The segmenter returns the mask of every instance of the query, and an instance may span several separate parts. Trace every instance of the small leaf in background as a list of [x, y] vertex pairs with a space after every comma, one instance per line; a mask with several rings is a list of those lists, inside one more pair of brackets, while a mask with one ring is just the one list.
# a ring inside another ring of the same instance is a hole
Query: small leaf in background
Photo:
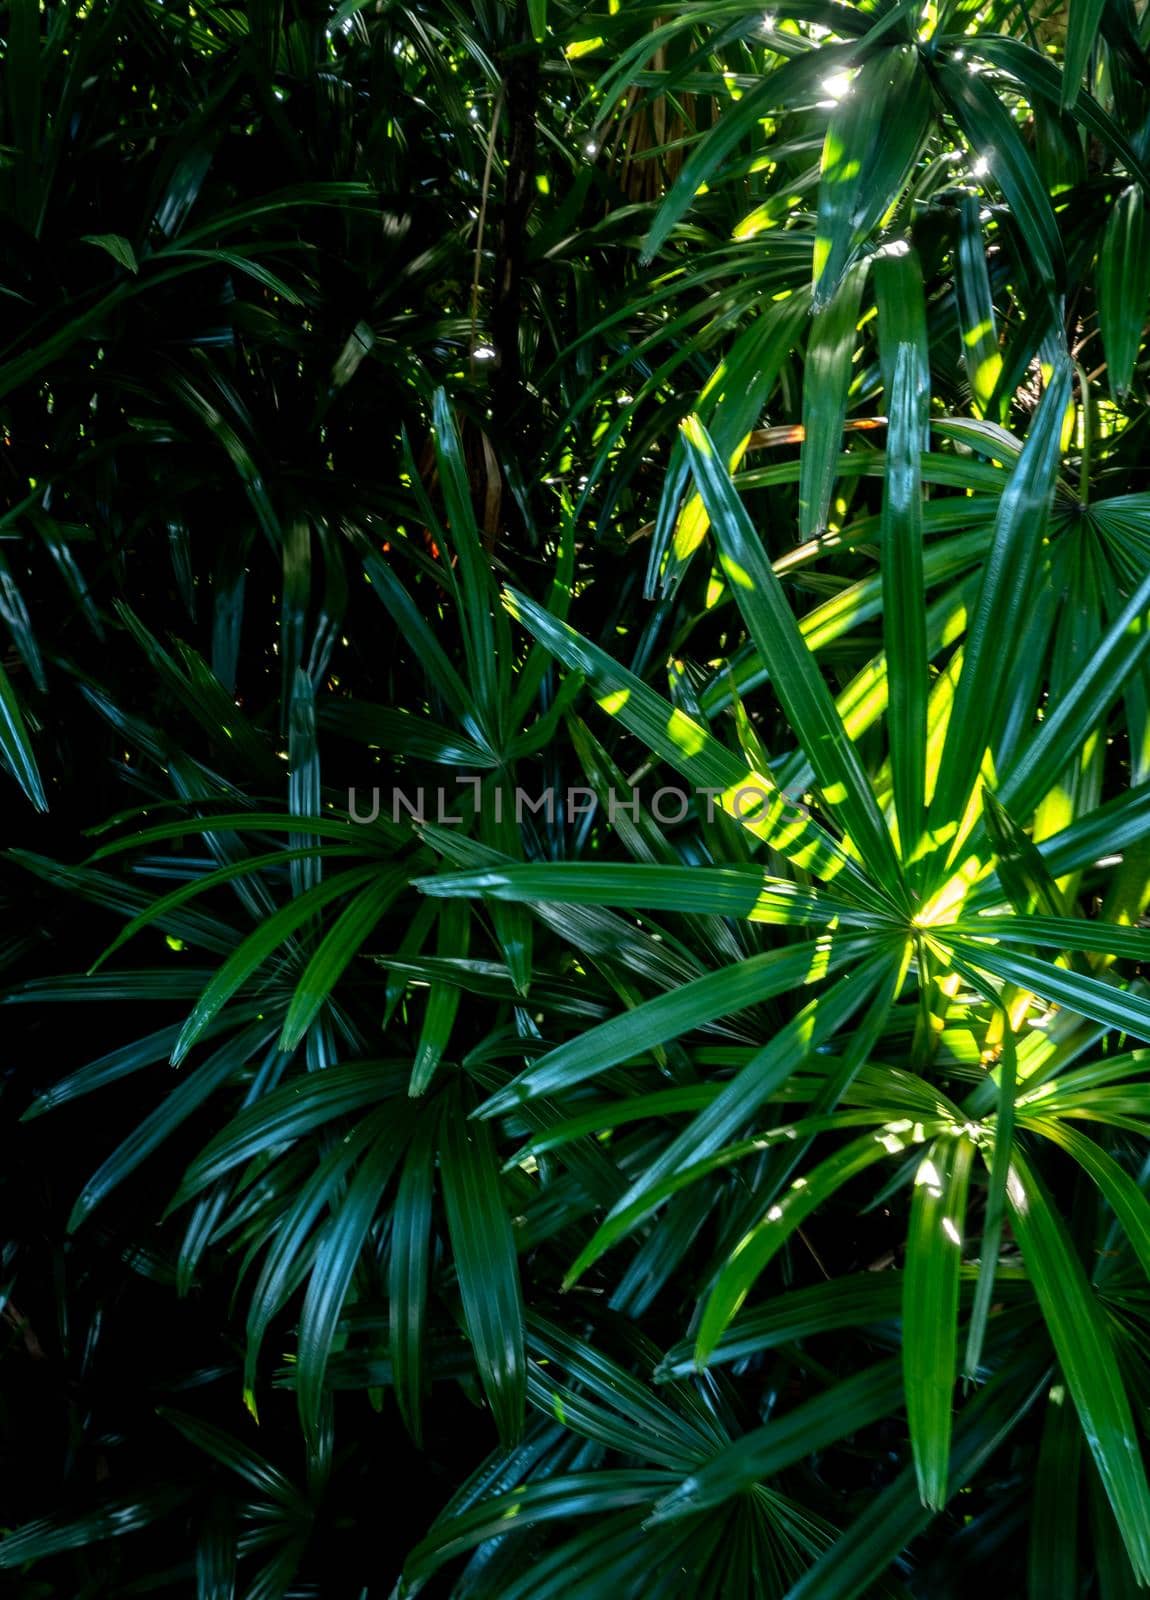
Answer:
[[958, 216], [957, 282], [960, 311], [960, 338], [975, 415], [987, 416], [993, 397], [997, 394], [1003, 365], [990, 281], [979, 197], [967, 194], [962, 200]]
[[109, 233], [105, 234], [83, 236], [84, 242], [100, 248], [113, 258], [116, 262], [133, 274], [138, 273], [139, 267], [135, 252], [129, 240], [118, 234]]
[[1077, 100], [1090, 56], [1097, 42], [1100, 24], [1106, 0], [1071, 0], [1065, 39], [1065, 55], [1062, 80], [1062, 108], [1067, 111], [1073, 108]]
[[937, 82], [960, 128], [1008, 202], [1044, 288], [1055, 296], [1065, 283], [1066, 264], [1061, 238], [1049, 198], [1015, 122], [982, 75], [970, 71], [968, 65], [952, 58], [939, 63]]
[[802, 413], [804, 440], [800, 460], [799, 501], [799, 535], [806, 540], [827, 530], [837, 464], [852, 375], [856, 333], [868, 263], [864, 261], [847, 271], [832, 299], [812, 316], [804, 377]]
[[1078, 1544], [1082, 1488], [1082, 1432], [1064, 1381], [1056, 1381], [1049, 1389], [1033, 1491], [1028, 1564], [1029, 1593], [1051, 1595], [1071, 1593], [1077, 1588]]
[[547, 0], [527, 0], [528, 17], [533, 38], [538, 42], [542, 42], [546, 38], [548, 19], [548, 7]]
[[1150, 295], [1150, 221], [1147, 217], [1145, 198], [1139, 186], [1133, 184], [1122, 192], [1112, 209], [1101, 240], [1096, 273], [1099, 321], [1111, 392], [1117, 402], [1128, 394], [1142, 338]]
[[348, 337], [333, 366], [330, 379], [331, 387], [336, 390], [343, 388], [352, 378], [366, 357], [370, 354], [374, 344], [374, 334], [369, 324], [360, 321]]

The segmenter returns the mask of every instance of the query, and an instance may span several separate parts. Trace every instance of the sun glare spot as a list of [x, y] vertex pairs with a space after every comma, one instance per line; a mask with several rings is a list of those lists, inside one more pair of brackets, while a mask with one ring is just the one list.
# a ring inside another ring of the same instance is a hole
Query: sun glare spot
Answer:
[[672, 710], [667, 726], [669, 735], [684, 754], [690, 756], [697, 754], [705, 747], [706, 737], [704, 731], [679, 709]]
[[833, 101], [839, 101], [849, 93], [853, 75], [848, 71], [843, 71], [829, 76], [822, 80], [821, 89]]
[[755, 588], [753, 580], [743, 567], [728, 556], [724, 554], [722, 560], [723, 569], [733, 585], [744, 590], [753, 592]]

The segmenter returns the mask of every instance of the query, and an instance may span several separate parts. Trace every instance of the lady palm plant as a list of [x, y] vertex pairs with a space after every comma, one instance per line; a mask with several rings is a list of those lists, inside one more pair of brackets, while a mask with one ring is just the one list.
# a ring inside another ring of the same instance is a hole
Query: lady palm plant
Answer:
[[[1120, 7], [1075, 0], [1065, 24], [1005, 7], [789, 4], [779, 13], [706, 1], [584, 14], [553, 5], [207, 12], [10, 13], [8, 224], [34, 264], [13, 292], [46, 301], [4, 357], [12, 472], [3, 758], [66, 836], [25, 830], [6, 884], [80, 968], [16, 945], [8, 1013], [42, 1041], [46, 1015], [107, 1020], [94, 1049], [12, 1074], [16, 1194], [42, 1129], [63, 1128], [43, 1223], [19, 1208], [4, 1255], [13, 1371], [49, 1352], [83, 1397], [136, 1340], [116, 1306], [142, 1278], [172, 1319], [188, 1306], [207, 1350], [149, 1375], [128, 1427], [105, 1397], [72, 1406], [69, 1463], [40, 1480], [0, 1558], [35, 1593], [326, 1594], [334, 1530], [362, 1520], [402, 1460], [421, 1521], [361, 1547], [346, 1592], [503, 1596], [960, 1594], [992, 1572], [1019, 1592], [1123, 1594], [1150, 1581], [1146, 1468], [1146, 986], [1150, 490], [1141, 469], [1147, 257], [1143, 22]], [[78, 288], [63, 202], [85, 206], [109, 283]], [[370, 789], [449, 792], [451, 812], [361, 809]], [[96, 751], [111, 802], [90, 810], [67, 795]], [[115, 96], [140, 81], [146, 141], [124, 131]], [[266, 183], [267, 151], [291, 155], [292, 187]], [[43, 549], [66, 588], [30, 588]], [[69, 695], [67, 727], [49, 740], [52, 695]], [[128, 171], [114, 222], [104, 191]]]

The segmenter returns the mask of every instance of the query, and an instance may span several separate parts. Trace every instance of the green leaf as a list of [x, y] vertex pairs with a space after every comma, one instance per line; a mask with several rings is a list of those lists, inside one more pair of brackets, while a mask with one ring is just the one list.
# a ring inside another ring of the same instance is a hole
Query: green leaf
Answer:
[[854, 1432], [873, 1424], [896, 1408], [900, 1397], [900, 1375], [897, 1360], [880, 1364], [830, 1388], [734, 1442], [688, 1477], [671, 1493], [657, 1503], [645, 1526], [658, 1525], [712, 1508]]
[[435, 1145], [439, 1130], [438, 1118], [428, 1109], [423, 1112], [407, 1152], [392, 1213], [388, 1284], [390, 1354], [397, 1400], [406, 1425], [416, 1446], [422, 1444], [422, 1415], [424, 1367], [435, 1164]]
[[255, 1384], [260, 1352], [269, 1326], [309, 1274], [321, 1236], [317, 1227], [330, 1208], [341, 1203], [352, 1168], [375, 1142], [392, 1117], [391, 1108], [362, 1118], [353, 1131], [327, 1151], [310, 1176], [298, 1186], [277, 1223], [247, 1309], [244, 1378], [245, 1403], [256, 1416]]
[[196, 1545], [196, 1600], [234, 1600], [237, 1580], [238, 1551], [233, 1521], [227, 1503], [217, 1499], [204, 1518]]
[[1013, 119], [986, 77], [952, 60], [940, 59], [936, 67], [938, 84], [958, 124], [1004, 194], [1046, 289], [1055, 294], [1064, 283], [1066, 269], [1061, 240], [1047, 193]]
[[[168, 1060], [179, 1031], [178, 1023], [145, 1035], [111, 1051], [67, 1076], [39, 1095], [23, 1115], [22, 1120], [32, 1120], [57, 1106], [83, 1096], [142, 1069]], [[237, 1020], [249, 1021], [255, 1006], [248, 1010], [228, 1011], [218, 1018], [206, 1036], [234, 1028]]]
[[406, 838], [401, 831], [381, 819], [369, 825], [330, 817], [293, 816], [286, 812], [226, 811], [204, 816], [185, 816], [178, 821], [141, 828], [115, 841], [98, 847], [89, 858], [93, 862], [149, 844], [177, 839], [189, 834], [209, 834], [222, 831], [289, 832], [305, 831], [309, 834], [336, 840], [367, 853], [376, 850], [392, 852]]
[[929, 675], [925, 615], [921, 489], [919, 469], [920, 405], [924, 389], [929, 396], [929, 375], [913, 345], [903, 343], [898, 348], [890, 406], [882, 537], [884, 645], [888, 662], [890, 757], [902, 860], [913, 860], [922, 828], [924, 812]]
[[371, 866], [349, 870], [311, 888], [274, 913], [239, 946], [219, 969], [197, 1003], [183, 1027], [172, 1057], [174, 1065], [181, 1061], [212, 1019], [251, 976], [287, 940], [307, 924], [312, 916], [326, 905], [377, 877], [378, 868]]
[[1043, 1185], [1016, 1148], [1006, 1190], [1014, 1234], [1021, 1249], [1064, 1376], [1134, 1569], [1143, 1583], [1150, 1581], [1150, 1496], [1133, 1417], [1106, 1320], [1063, 1225]]
[[[1102, 237], [1096, 273], [1099, 321], [1111, 393], [1119, 403], [1128, 395], [1143, 334], [1150, 291], [1150, 222], [1147, 218], [1145, 198], [1140, 185], [1132, 185], [1119, 196], [1112, 209]], [[1086, 0], [1075, 0], [1072, 19]]]
[[421, 1583], [442, 1565], [474, 1547], [496, 1537], [523, 1533], [539, 1524], [570, 1517], [589, 1516], [600, 1518], [626, 1507], [650, 1505], [674, 1480], [675, 1475], [664, 1469], [601, 1469], [544, 1477], [497, 1494], [454, 1515], [442, 1517], [409, 1556], [404, 1569], [407, 1584]]
[[694, 202], [701, 188], [709, 184], [718, 170], [745, 137], [756, 132], [759, 120], [791, 102], [802, 103], [814, 95], [824, 77], [847, 68], [856, 56], [858, 44], [828, 44], [785, 63], [730, 106], [691, 152], [660, 208], [643, 244], [642, 262], [650, 263]]
[[526, 1391], [523, 1314], [517, 1259], [511, 1225], [501, 1188], [499, 1168], [489, 1126], [466, 1118], [463, 1101], [455, 1098], [444, 1109], [440, 1159], [443, 1194], [467, 1331], [475, 1352], [481, 1382], [503, 1444], [510, 1445], [522, 1433]]
[[24, 793], [38, 811], [47, 812], [48, 804], [22, 710], [7, 675], [0, 665], [0, 754], [19, 784]]
[[[909, 1470], [869, 1503], [864, 1513], [790, 1589], [787, 1600], [855, 1600], [888, 1574], [891, 1564], [936, 1515], [920, 1502], [914, 1470]], [[1013, 1365], [985, 1386], [962, 1412], [955, 1427], [950, 1461], [950, 1489], [952, 1496], [972, 1480], [1011, 1433], [1046, 1385], [1045, 1374], [1037, 1385], [1029, 1359], [1018, 1358]]]
[[[896, 1323], [903, 1303], [901, 1275], [893, 1272], [843, 1275], [807, 1288], [791, 1290], [741, 1312], [723, 1334], [708, 1359], [708, 1367], [738, 1362], [765, 1351], [837, 1329]], [[691, 1377], [696, 1371], [694, 1339], [681, 1339], [667, 1351], [655, 1375], [660, 1380]]]
[[509, 690], [510, 652], [506, 616], [498, 602], [497, 590], [476, 524], [461, 443], [443, 389], [437, 390], [433, 402], [435, 454], [449, 523], [447, 534], [458, 558], [460, 619], [471, 685], [482, 726], [499, 742]]
[[[1022, 41], [1003, 34], [984, 33], [979, 36], [978, 48], [981, 55], [1013, 76], [1028, 94], [1040, 99], [1055, 109], [1060, 108], [1066, 80], [1064, 74], [1050, 57]], [[1150, 187], [1150, 171], [1143, 167], [1136, 150], [1119, 125], [1086, 91], [1078, 90], [1074, 106], [1074, 120], [1095, 136], [1108, 149], [1118, 155], [1127, 171], [1146, 187]]]
[[274, 1464], [258, 1454], [229, 1432], [203, 1419], [166, 1406], [160, 1406], [156, 1413], [193, 1444], [231, 1471], [260, 1494], [298, 1512], [302, 1509], [302, 1498], [293, 1484]]
[[324, 1380], [336, 1330], [353, 1277], [379, 1209], [383, 1191], [401, 1153], [407, 1129], [405, 1118], [391, 1119], [365, 1153], [344, 1195], [339, 1199], [319, 1241], [300, 1316], [296, 1378], [297, 1397], [302, 1428], [313, 1450], [319, 1443], [324, 1393]]
[[[801, 289], [766, 307], [735, 340], [698, 395], [698, 410], [721, 457], [734, 467], [743, 458], [748, 440], [782, 368], [801, 339], [809, 314], [808, 295]], [[688, 561], [702, 543], [710, 520], [698, 493], [679, 504], [689, 478], [689, 466], [681, 439], [675, 441], [661, 495], [648, 563], [647, 594], [654, 596], [661, 586], [668, 593], [683, 576]]]
[[280, 1038], [280, 1049], [288, 1053], [299, 1044], [339, 980], [407, 882], [407, 874], [401, 869], [380, 872], [374, 882], [369, 882], [343, 910], [314, 953], [300, 978], [288, 1008]]
[[769, 951], [701, 977], [648, 1001], [553, 1049], [481, 1106], [483, 1117], [502, 1115], [524, 1100], [561, 1091], [721, 1017], [733, 1015], [767, 999], [816, 982], [865, 955], [872, 948], [869, 938], [839, 937]]
[[955, 950], [977, 969], [981, 969], [1058, 1005], [1142, 1040], [1150, 1041], [1150, 1002], [1136, 994], [1088, 975], [1070, 972], [1040, 959], [999, 947], [955, 939]]
[[929, 1135], [931, 1125], [908, 1118], [892, 1118], [888, 1129], [856, 1138], [814, 1168], [809, 1175], [794, 1180], [780, 1200], [772, 1204], [741, 1240], [716, 1277], [705, 1305], [697, 1339], [696, 1359], [703, 1366], [761, 1273], [794, 1230], [844, 1184], [882, 1159], [908, 1150]]
[[320, 727], [341, 736], [420, 761], [428, 761], [451, 767], [488, 768], [495, 764], [493, 756], [479, 745], [458, 732], [431, 719], [408, 711], [356, 700], [339, 699], [322, 702], [317, 708], [317, 720]]
[[258, 261], [237, 250], [229, 250], [217, 247], [208, 249], [189, 249], [169, 247], [162, 252], [163, 259], [169, 261], [190, 258], [216, 265], [222, 264], [249, 278], [291, 306], [302, 306], [304, 302], [299, 294], [280, 276]]
[[1077, 1129], [1053, 1116], [1043, 1116], [1044, 1102], [1038, 1101], [1036, 1108], [1038, 1115], [1027, 1115], [1026, 1124], [1066, 1151], [1092, 1179], [1113, 1211], [1144, 1272], [1150, 1277], [1150, 1203], [1139, 1183], [1100, 1146]]
[[[935, 835], [946, 829], [954, 839], [988, 749], [993, 751], [1007, 709], [996, 689], [1013, 658], [1010, 642], [1017, 638], [1036, 574], [1046, 516], [1053, 494], [1059, 457], [1061, 429], [1069, 395], [1069, 363], [1060, 364], [1043, 397], [1020, 458], [1004, 491], [975, 607], [968, 624], [961, 671], [930, 812], [930, 828]], [[1003, 804], [1010, 805], [1005, 783], [998, 787]]]
[[386, 559], [364, 539], [359, 544], [364, 570], [373, 589], [445, 703], [458, 718], [471, 738], [483, 748], [487, 748], [487, 736], [472, 707], [468, 692], [422, 613]]
[[1028, 1568], [1029, 1594], [1049, 1596], [1053, 1600], [1072, 1600], [1079, 1590], [1078, 1553], [1078, 1532], [1082, 1490], [1081, 1479], [1082, 1429], [1063, 1382], [1050, 1386], [1035, 1478], [1031, 1513]]
[[817, 889], [803, 888], [784, 879], [770, 877], [755, 867], [668, 866], [638, 863], [610, 864], [579, 861], [546, 865], [526, 865], [441, 875], [413, 880], [413, 886], [430, 896], [488, 896], [515, 901], [543, 901], [738, 917], [761, 923], [789, 926], [811, 925], [825, 927], [836, 919], [843, 925], [872, 929], [881, 924], [875, 915]]
[[1089, 1521], [1092, 1557], [1097, 1572], [1099, 1600], [1135, 1600], [1145, 1591], [1136, 1578], [1099, 1476], [1091, 1460], [1087, 1458]]
[[151, 668], [207, 733], [217, 747], [225, 746], [264, 779], [279, 778], [278, 766], [267, 744], [196, 651], [181, 641], [176, 642], [175, 655], [164, 649], [126, 603], [117, 600], [115, 610]]
[[956, 1376], [959, 1281], [967, 1188], [975, 1145], [961, 1133], [936, 1139], [919, 1165], [915, 1179], [903, 1277], [903, 1343], [902, 1366], [910, 1436], [920, 1495], [925, 1506], [938, 1510], [946, 1504], [953, 1401]]
[[[528, 1318], [527, 1339], [534, 1360], [529, 1371], [529, 1398], [543, 1415], [560, 1419], [564, 1426], [628, 1455], [642, 1453], [643, 1459], [684, 1472], [711, 1452], [714, 1442], [712, 1433], [680, 1416], [642, 1382], [598, 1349], [539, 1316]], [[568, 1374], [570, 1385], [558, 1385], [556, 1368]]]
[[785, 595], [726, 470], [698, 419], [689, 419], [683, 430], [688, 453], [713, 526], [723, 568], [750, 634], [770, 674], [773, 687], [813, 767], [825, 801], [838, 812], [862, 860], [896, 903], [901, 897], [901, 873], [890, 836], [858, 753], [846, 732], [817, 665], [799, 631]]
[[[877, 954], [860, 953], [856, 970], [804, 1007], [759, 1050], [696, 1118], [657, 1156], [652, 1159], [616, 1204], [567, 1274], [568, 1286], [595, 1260], [622, 1237], [658, 1203], [660, 1189], [674, 1175], [708, 1162], [795, 1070], [799, 1063], [829, 1038], [872, 998], [877, 988], [889, 976], [890, 956], [885, 950]], [[701, 1357], [708, 1353], [746, 1293], [745, 1287], [718, 1319], [707, 1344], [699, 1346]], [[802, 1181], [797, 1179], [790, 1191], [802, 1190]], [[881, 1144], [876, 1147], [875, 1160], [884, 1153]]]
[[804, 438], [800, 459], [799, 494], [799, 534], [805, 540], [826, 532], [855, 356], [862, 290], [870, 263], [865, 259], [846, 273], [832, 299], [813, 315], [809, 334], [803, 383], [802, 419]]
[[527, 8], [529, 24], [533, 38], [538, 42], [542, 42], [546, 38], [547, 30], [548, 9], [547, 0], [527, 0]]
[[823, 145], [813, 265], [814, 309], [817, 313], [832, 298], [857, 247], [898, 200], [926, 132], [931, 102], [929, 86], [915, 49], [905, 44], [877, 50], [863, 63], [830, 118]]
[[[284, 848], [256, 856], [244, 855], [238, 860], [198, 876], [150, 902], [130, 920], [88, 970], [93, 974], [115, 953], [145, 928], [155, 924], [207, 948], [219, 948], [218, 942], [209, 943], [204, 937], [205, 928], [190, 918], [177, 918], [172, 914], [185, 904], [223, 884], [235, 884], [239, 890], [249, 887], [243, 880], [254, 879], [264, 871], [304, 861], [314, 864], [320, 860], [362, 858], [362, 852], [350, 846], [323, 846], [308, 843], [294, 849]], [[229, 946], [234, 948], [234, 935]]]
[[1071, 110], [1075, 105], [1092, 50], [1095, 46], [1106, 0], [1071, 0], [1066, 30], [1065, 53], [1062, 71], [1062, 110]]
[[332, 1065], [323, 1071], [284, 1083], [241, 1112], [206, 1144], [187, 1169], [172, 1206], [177, 1206], [252, 1158], [308, 1136], [335, 1119], [391, 1097], [406, 1088], [407, 1062], [362, 1061]]
[[787, 859], [816, 873], [827, 883], [841, 878], [838, 888], [851, 891], [864, 903], [889, 911], [888, 904], [839, 845], [780, 791], [772, 777], [750, 770], [702, 727], [565, 624], [558, 624], [525, 596], [508, 590], [506, 602], [510, 611], [566, 665], [585, 674], [600, 704], [658, 755], [751, 832], [771, 842]]
[[985, 416], [998, 389], [1002, 363], [988, 268], [979, 197], [970, 193], [962, 198], [958, 221], [959, 232], [957, 256], [960, 326], [966, 370], [976, 415]]
[[19, 1568], [30, 1562], [70, 1550], [79, 1550], [107, 1539], [135, 1532], [158, 1522], [187, 1496], [169, 1488], [143, 1497], [123, 1496], [110, 1500], [72, 1520], [50, 1516], [27, 1524], [7, 1534], [0, 1542], [0, 1569]]
[[[1150, 574], [1146, 574], [1108, 628], [1068, 690], [1047, 710], [1043, 722], [998, 787], [998, 797], [1015, 818], [1027, 818], [1058, 778], [1071, 758], [1077, 754], [1102, 716], [1134, 674], [1150, 648], [1150, 631], [1145, 624], [1145, 615], [1150, 608]], [[1128, 801], [1132, 808], [1141, 802], [1132, 796]], [[1083, 835], [1086, 830], [1089, 819], [1083, 819]]]
[[988, 836], [994, 848], [997, 875], [1016, 912], [1023, 917], [1040, 907], [1047, 918], [1065, 919], [1067, 909], [1065, 900], [1044, 862], [1040, 851], [989, 789], [983, 791], [983, 818]]
[[[562, 623], [566, 620], [573, 592], [577, 536], [576, 519], [565, 497], [561, 509], [561, 521], [556, 537], [555, 567], [546, 601], [545, 613]], [[521, 727], [535, 701], [551, 663], [550, 654], [540, 642], [534, 640], [527, 658], [516, 674], [516, 686], [510, 713], [510, 726], [514, 729]]]
[[118, 263], [133, 274], [138, 273], [139, 267], [134, 250], [129, 240], [118, 234], [83, 235], [83, 241], [102, 249]]
[[1090, 951], [1133, 961], [1146, 961], [1150, 956], [1150, 929], [1126, 926], [1078, 917], [1025, 915], [1003, 916], [981, 915], [952, 923], [942, 936], [987, 937], [1001, 944], [1055, 948], [1061, 951]]
[[968, 1330], [963, 1373], [973, 1382], [978, 1376], [987, 1323], [996, 1286], [996, 1277], [1006, 1206], [1006, 1189], [1012, 1152], [1018, 1070], [1016, 1043], [1008, 1014], [1003, 1011], [1003, 1050], [998, 1069], [997, 1110], [994, 1125], [994, 1138], [981, 1240], [978, 1280]]
[[[427, 1005], [412, 1068], [409, 1095], [417, 1097], [425, 1093], [448, 1046], [459, 1008], [462, 991], [460, 985], [449, 980], [432, 982], [428, 995]], [[449, 904], [440, 911], [438, 934], [438, 960], [459, 962], [466, 959], [470, 928], [467, 907]]]
[[179, 1075], [171, 1073], [174, 1083], [157, 1107], [144, 1116], [86, 1183], [75, 1203], [68, 1222], [69, 1231], [75, 1230], [108, 1195], [183, 1124], [215, 1091], [237, 1074], [268, 1042], [275, 1032], [262, 1023], [257, 1023], [229, 1040], [193, 1070]]
[[895, 406], [895, 380], [899, 351], [904, 344], [911, 347], [911, 369], [918, 379], [915, 406], [920, 426], [918, 438], [922, 451], [928, 451], [930, 443], [930, 350], [922, 266], [918, 251], [900, 242], [899, 246], [878, 252], [872, 261], [871, 272], [878, 314], [878, 329], [882, 382], [889, 416]]
[[[522, 860], [525, 853], [525, 831], [520, 822], [516, 787], [501, 775], [489, 781], [483, 793], [480, 810], [480, 835], [485, 845], [497, 849], [503, 857]], [[491, 916], [497, 938], [518, 995], [526, 995], [531, 983], [533, 928], [531, 919], [521, 906], [497, 901], [491, 905]], [[469, 920], [462, 908], [458, 907], [441, 920], [441, 933], [461, 950], [466, 948]], [[569, 686], [564, 683], [561, 695]]]
[[[803, 106], [818, 98], [823, 80], [847, 69], [864, 49], [869, 50], [904, 23], [906, 7], [897, 3], [876, 23], [844, 9], [842, 32], [848, 30], [852, 20], [860, 21], [862, 36], [846, 44], [824, 43], [800, 53], [772, 72], [732, 104], [693, 149], [660, 209], [644, 243], [642, 261], [649, 263], [691, 206], [702, 187], [710, 183], [715, 174], [744, 138], [755, 132], [760, 120], [781, 109]], [[649, 35], [645, 41], [645, 58], [652, 48]]]

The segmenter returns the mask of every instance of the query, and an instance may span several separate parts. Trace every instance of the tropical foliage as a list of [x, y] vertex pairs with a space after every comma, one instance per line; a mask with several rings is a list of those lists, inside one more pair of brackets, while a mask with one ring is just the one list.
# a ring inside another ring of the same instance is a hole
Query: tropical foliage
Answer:
[[1150, 987], [1150, 473], [1146, 465], [1150, 275], [1150, 14], [1116, 0], [1026, 10], [994, 0], [788, 0], [766, 12], [729, 0], [581, 7], [538, 0], [321, 5], [8, 0], [3, 32], [0, 659], [5, 1006], [0, 1567], [15, 1596], [377, 1597], [964, 1596], [980, 1581], [1003, 1593], [1119, 1599], [1148, 1584]]

